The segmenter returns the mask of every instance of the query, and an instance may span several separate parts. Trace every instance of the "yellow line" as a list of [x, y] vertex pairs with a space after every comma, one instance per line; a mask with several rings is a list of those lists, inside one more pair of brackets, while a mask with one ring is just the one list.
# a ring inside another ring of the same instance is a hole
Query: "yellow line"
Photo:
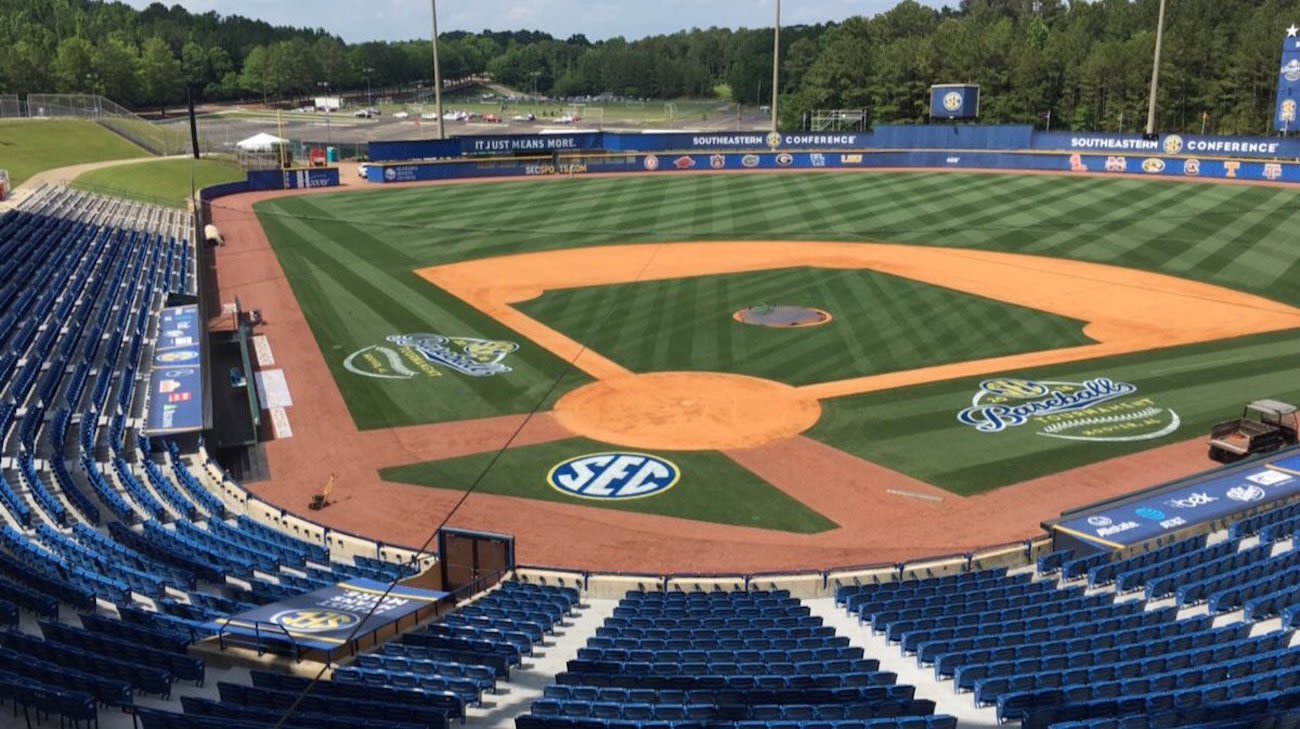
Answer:
[[1092, 541], [1117, 549], [1124, 549], [1127, 545], [1117, 543], [1075, 530], [1058, 525], [1053, 525], [1053, 528], [1059, 530], [1076, 537], [1087, 540]]

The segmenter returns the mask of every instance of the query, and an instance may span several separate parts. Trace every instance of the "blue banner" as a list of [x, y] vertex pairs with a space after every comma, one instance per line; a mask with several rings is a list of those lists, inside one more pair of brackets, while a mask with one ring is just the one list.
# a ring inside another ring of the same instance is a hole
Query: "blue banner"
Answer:
[[397, 584], [385, 595], [388, 585], [377, 581], [359, 578], [257, 608], [232, 617], [216, 620], [209, 624], [212, 629], [249, 637], [259, 634], [264, 637], [281, 637], [287, 632], [301, 648], [328, 650], [340, 647], [352, 634], [361, 637], [409, 618], [413, 625], [416, 613], [446, 597], [449, 593], [405, 587]]
[[154, 369], [150, 376], [150, 389], [146, 428], [149, 435], [199, 430], [203, 429], [202, 382], [202, 369], [197, 366], [177, 366]]
[[1127, 547], [1190, 526], [1220, 519], [1236, 513], [1265, 506], [1300, 494], [1300, 454], [1290, 454], [1263, 465], [1257, 463], [1218, 470], [1116, 505], [1101, 507], [1056, 523], [1053, 528], [1092, 543], [1117, 549]]
[[195, 347], [199, 346], [200, 326], [198, 305], [186, 305], [166, 308], [161, 312], [157, 344], [154, 348], [158, 351], [167, 350], [183, 347]]
[[335, 167], [301, 168], [261, 170], [252, 170], [247, 173], [247, 188], [252, 191], [290, 189], [302, 189], [332, 187], [340, 185], [339, 169]]
[[1279, 74], [1275, 110], [1274, 127], [1277, 131], [1288, 132], [1297, 128], [1297, 103], [1300, 103], [1300, 31], [1294, 23], [1287, 30], [1287, 35], [1284, 39]]
[[979, 99], [979, 86], [967, 84], [938, 84], [930, 87], [930, 118], [935, 119], [972, 119], [978, 117]]

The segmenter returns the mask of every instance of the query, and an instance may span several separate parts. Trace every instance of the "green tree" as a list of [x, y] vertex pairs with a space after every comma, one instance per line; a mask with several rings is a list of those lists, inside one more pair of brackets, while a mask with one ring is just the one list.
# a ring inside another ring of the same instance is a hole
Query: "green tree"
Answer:
[[94, 49], [90, 42], [83, 37], [73, 36], [60, 41], [52, 67], [52, 71], [58, 90], [65, 93], [85, 92], [89, 90], [93, 73], [93, 61]]
[[176, 100], [185, 80], [182, 74], [182, 65], [162, 38], [154, 36], [144, 42], [138, 67], [139, 86], [142, 99], [157, 106], [161, 114], [165, 115], [167, 103]]

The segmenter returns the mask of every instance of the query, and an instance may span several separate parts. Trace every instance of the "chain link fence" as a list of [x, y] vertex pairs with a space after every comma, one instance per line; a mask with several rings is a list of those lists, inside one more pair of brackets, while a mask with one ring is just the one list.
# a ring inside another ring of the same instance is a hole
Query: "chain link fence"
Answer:
[[11, 119], [23, 117], [23, 107], [19, 97], [14, 94], [0, 94], [0, 119]]

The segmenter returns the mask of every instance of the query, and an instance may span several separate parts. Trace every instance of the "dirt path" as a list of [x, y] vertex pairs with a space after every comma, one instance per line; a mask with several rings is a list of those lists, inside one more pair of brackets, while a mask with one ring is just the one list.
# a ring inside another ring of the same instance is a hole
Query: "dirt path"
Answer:
[[[1069, 508], [1201, 471], [1206, 466], [1201, 438], [1083, 467], [964, 499], [811, 440], [795, 437], [727, 451], [727, 456], [840, 523], [842, 528], [817, 535], [800, 535], [526, 499], [479, 494], [470, 497], [452, 520], [453, 525], [513, 533], [521, 563], [620, 571], [751, 572], [901, 561], [1010, 542], [1041, 534], [1040, 523]], [[251, 486], [257, 495], [299, 513], [331, 472], [338, 472], [337, 505], [312, 516], [331, 526], [402, 544], [421, 545], [461, 496], [459, 492], [382, 482], [376, 469], [387, 466], [496, 450], [523, 421], [522, 415], [358, 433], [265, 235], [250, 208], [258, 200], [301, 192], [246, 194], [220, 200], [213, 213], [229, 244], [217, 250], [222, 302], [238, 295], [247, 305], [261, 308], [268, 321], [265, 330], [296, 399], [289, 411], [295, 436], [267, 444], [272, 480]], [[517, 443], [540, 443], [568, 436], [568, 430], [548, 414], [528, 422]], [[1231, 326], [1229, 311], [1264, 305], [1287, 317], [1296, 315], [1264, 300], [1237, 299], [1207, 320], [1211, 329]], [[1157, 292], [1185, 305], [1209, 292], [1165, 287], [1163, 281]], [[1195, 317], [1183, 315], [1165, 330], [1171, 336], [1191, 336]], [[506, 299], [527, 298], [534, 285], [502, 290]], [[1094, 334], [1123, 338], [1124, 332], [1107, 325]]]

